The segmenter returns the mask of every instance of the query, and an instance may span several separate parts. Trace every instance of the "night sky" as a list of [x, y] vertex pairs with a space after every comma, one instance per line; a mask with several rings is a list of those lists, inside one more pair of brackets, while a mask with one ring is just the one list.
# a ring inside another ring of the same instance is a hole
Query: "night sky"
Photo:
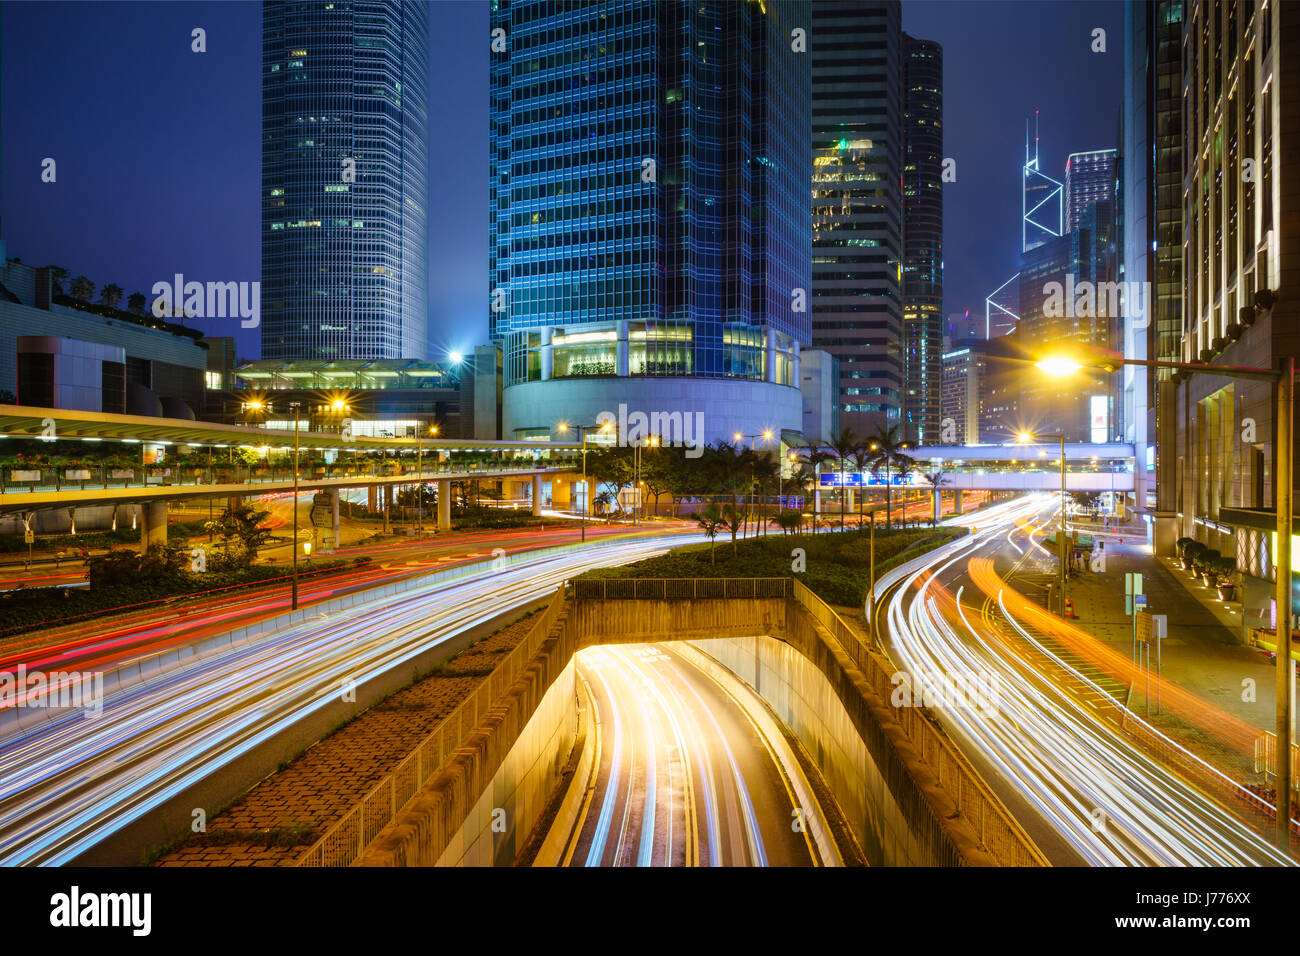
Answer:
[[[201, 281], [252, 281], [260, 278], [260, 3], [24, 3], [0, 2], [2, 92], [0, 96], [0, 231], [10, 254], [34, 265], [57, 264], [102, 285], [114, 281], [129, 294], [180, 272]], [[1040, 108], [1042, 169], [1061, 180], [1069, 151], [1114, 147], [1124, 70], [1120, 2], [904, 2], [903, 29], [944, 45], [945, 64], [945, 154], [957, 160], [957, 182], [945, 186], [945, 311], [983, 313], [983, 297], [1015, 272], [1019, 243], [1019, 168], [1023, 159], [1025, 118]], [[445, 0], [430, 5], [430, 325], [434, 358], [485, 340], [488, 7], [484, 2]], [[258, 331], [206, 322], [207, 334], [237, 336], [241, 358], [259, 357]], [[1090, 53], [1091, 31], [1098, 26], [1107, 30], [1107, 54]], [[190, 52], [192, 28], [207, 30], [207, 53]], [[57, 183], [39, 181], [44, 157], [57, 160]]]

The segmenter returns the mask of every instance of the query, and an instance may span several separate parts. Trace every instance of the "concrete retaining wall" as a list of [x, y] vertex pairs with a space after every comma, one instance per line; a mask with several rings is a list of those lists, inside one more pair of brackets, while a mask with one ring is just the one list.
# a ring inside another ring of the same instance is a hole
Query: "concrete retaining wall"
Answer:
[[[354, 866], [426, 866], [461, 860], [484, 864], [497, 861], [499, 854], [512, 860], [557, 782], [577, 726], [562, 710], [575, 710], [572, 658], [576, 650], [567, 608], [560, 615], [532, 662], [457, 750], [365, 850]], [[512, 801], [516, 813], [507, 813], [507, 832], [491, 834], [491, 811]], [[526, 738], [533, 756], [511, 755], [516, 743]], [[557, 681], [563, 685], [561, 695], [548, 695]], [[540, 710], [542, 719], [532, 724]]]
[[[458, 862], [491, 863], [512, 855], [527, 833], [513, 831], [530, 812], [539, 812], [546, 795], [521, 782], [531, 767], [539, 780], [559, 778], [564, 740], [572, 741], [570, 714], [546, 700], [548, 688], [566, 674], [563, 697], [573, 712], [572, 655], [591, 644], [690, 640], [750, 684], [801, 739], [831, 788], [873, 865], [953, 866], [992, 863], [942, 787], [911, 744], [898, 721], [829, 633], [793, 599], [707, 600], [686, 601], [620, 600], [568, 602], [535, 660], [459, 750], [368, 847], [356, 866], [398, 866]], [[485, 833], [493, 809], [512, 799], [516, 808], [504, 834]], [[523, 739], [526, 751], [516, 760], [510, 752]]]
[[900, 866], [932, 864], [912, 834], [904, 813], [856, 725], [831, 682], [813, 662], [789, 644], [766, 636], [693, 641], [689, 643], [721, 663], [754, 690], [797, 737], [821, 774], [872, 865]]
[[575, 664], [571, 661], [547, 691], [493, 777], [488, 788], [466, 816], [465, 823], [453, 837], [437, 861], [438, 866], [508, 866], [512, 863], [539, 820], [553, 791], [559, 784], [578, 732], [578, 714], [575, 701]]

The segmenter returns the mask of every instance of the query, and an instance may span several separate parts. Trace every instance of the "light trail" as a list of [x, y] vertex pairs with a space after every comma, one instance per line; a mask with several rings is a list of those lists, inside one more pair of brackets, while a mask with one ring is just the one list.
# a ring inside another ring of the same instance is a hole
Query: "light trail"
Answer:
[[101, 716], [91, 720], [74, 711], [0, 738], [0, 865], [67, 863], [114, 832], [142, 818], [199, 781], [335, 700], [345, 688], [409, 663], [421, 653], [485, 619], [545, 596], [564, 580], [588, 569], [644, 559], [682, 543], [705, 540], [697, 538], [651, 538], [600, 544], [534, 559], [498, 572], [486, 570], [465, 579], [418, 587], [396, 598], [376, 599], [338, 613], [320, 616], [200, 662], [180, 667], [106, 697]]
[[1040, 668], [982, 623], [968, 617], [962, 604], [939, 582], [959, 580], [966, 560], [978, 550], [1000, 542], [1005, 528], [1032, 511], [1041, 511], [1044, 501], [1034, 498], [987, 510], [978, 518], [981, 531], [894, 571], [882, 589], [898, 584], [887, 610], [888, 630], [900, 669], [911, 673], [955, 678], [982, 675], [997, 691], [996, 716], [989, 717], [948, 700], [937, 705], [942, 725], [971, 752], [982, 753], [1002, 779], [989, 781], [1013, 788], [1088, 863], [1099, 865], [1238, 865], [1291, 863], [1266, 838], [1208, 800], [1202, 792], [1143, 753], [1129, 737], [1040, 672]]
[[[579, 819], [568, 839], [586, 865], [770, 865], [808, 865], [815, 862], [806, 838], [792, 830], [793, 803], [782, 770], [741, 707], [719, 684], [666, 645], [597, 646], [580, 652], [578, 668], [597, 695], [596, 706], [602, 716], [602, 733], [613, 734], [613, 747], [602, 751], [601, 765], [595, 769], [600, 813], [593, 819]], [[621, 811], [625, 824], [617, 834], [609, 821]], [[698, 850], [701, 821], [705, 830], [705, 852]]]

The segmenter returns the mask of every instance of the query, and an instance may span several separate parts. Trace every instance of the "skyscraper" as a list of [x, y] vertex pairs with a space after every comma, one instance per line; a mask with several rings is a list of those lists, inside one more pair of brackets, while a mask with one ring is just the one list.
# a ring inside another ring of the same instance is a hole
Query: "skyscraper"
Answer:
[[932, 42], [904, 35], [904, 155], [903, 176], [904, 230], [903, 291], [905, 391], [904, 410], [905, 438], [921, 442], [937, 440], [942, 405], [943, 339], [943, 71], [942, 46]]
[[262, 356], [266, 359], [421, 359], [427, 356], [427, 111], [428, 30], [426, 5], [410, 0], [319, 3], [268, 1], [263, 4], [262, 294]]
[[[1130, 0], [1125, 5], [1125, 91], [1123, 139], [1119, 161], [1123, 174], [1123, 232], [1116, 240], [1121, 242], [1125, 282], [1150, 283], [1146, 314], [1136, 319], [1126, 318], [1122, 342], [1126, 359], [1180, 361], [1182, 266], [1182, 102], [1181, 63], [1183, 0]], [[1123, 368], [1120, 417], [1123, 439], [1136, 447], [1135, 502], [1138, 509], [1149, 509], [1154, 491], [1154, 542], [1158, 553], [1169, 553], [1179, 534], [1176, 527], [1176, 410], [1171, 369]]]
[[902, 286], [903, 224], [901, 189], [903, 154], [902, 38], [900, 5], [896, 0], [863, 3], [856, 0], [820, 0], [813, 7], [813, 177], [813, 345], [837, 356], [841, 370], [841, 423], [860, 435], [881, 424], [900, 424], [904, 383]]
[[493, 5], [491, 83], [489, 323], [504, 352], [503, 434], [510, 439], [555, 435], [559, 425], [590, 425], [604, 412], [701, 418], [707, 440], [802, 428], [798, 350], [809, 340], [809, 55], [793, 37], [810, 34], [807, 2], [681, 4], [642, 0], [606, 0], [581, 7], [526, 0]]
[[[1300, 58], [1300, 7], [1289, 3], [1239, 4], [1189, 0], [1181, 7], [1184, 141], [1182, 156], [1182, 361], [1278, 369], [1282, 359], [1300, 354], [1300, 307], [1288, 284], [1300, 271], [1300, 237], [1293, 226], [1300, 216], [1300, 153], [1296, 119], [1300, 112], [1300, 77], [1294, 58]], [[1180, 531], [1234, 557], [1244, 576], [1242, 619], [1267, 621], [1271, 613], [1269, 588], [1259, 584], [1274, 577], [1274, 540], [1278, 449], [1274, 386], [1269, 382], [1197, 374], [1177, 377], [1177, 513]]]
[[1117, 154], [1115, 148], [1071, 153], [1066, 162], [1065, 192], [1066, 231], [1072, 231], [1077, 228], [1080, 214], [1085, 205], [1097, 202], [1109, 202], [1114, 199], [1115, 166]]

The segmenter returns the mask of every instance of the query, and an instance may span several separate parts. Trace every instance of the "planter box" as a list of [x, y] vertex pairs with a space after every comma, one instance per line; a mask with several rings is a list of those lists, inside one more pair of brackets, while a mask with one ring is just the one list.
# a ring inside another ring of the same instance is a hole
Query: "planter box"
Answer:
[[133, 480], [135, 476], [134, 470], [130, 469], [114, 469], [109, 472], [109, 478], [117, 480]]
[[81, 481], [90, 480], [91, 476], [91, 472], [87, 469], [65, 469], [64, 479], [71, 481]]
[[40, 482], [42, 473], [38, 470], [12, 470], [10, 473], [10, 481], [15, 482]]

